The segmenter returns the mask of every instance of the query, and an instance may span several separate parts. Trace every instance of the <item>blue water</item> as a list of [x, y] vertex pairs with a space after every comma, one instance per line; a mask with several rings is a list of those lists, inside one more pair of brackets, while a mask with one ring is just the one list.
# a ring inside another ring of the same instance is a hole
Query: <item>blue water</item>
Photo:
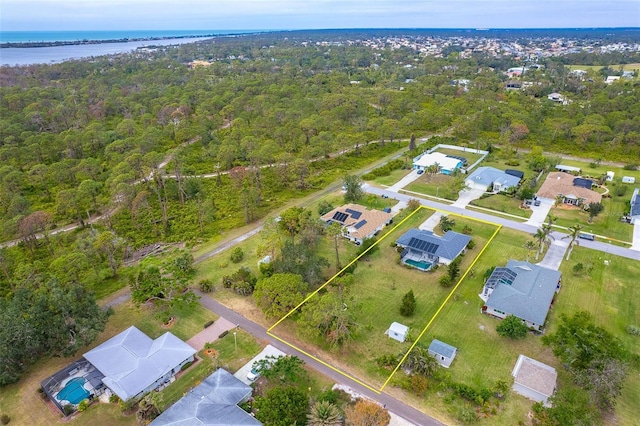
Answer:
[[56, 399], [60, 401], [68, 401], [72, 404], [77, 404], [91, 395], [83, 386], [86, 381], [86, 379], [79, 377], [70, 380], [61, 391], [57, 394]]
[[179, 37], [211, 35], [236, 34], [256, 32], [257, 31], [243, 30], [119, 30], [115, 31], [0, 31], [0, 43], [46, 42], [63, 41], [102, 40], [115, 40], [141, 38]]
[[431, 266], [431, 263], [423, 261], [419, 262], [411, 259], [409, 259], [404, 261], [408, 264], [424, 270], [428, 270]]

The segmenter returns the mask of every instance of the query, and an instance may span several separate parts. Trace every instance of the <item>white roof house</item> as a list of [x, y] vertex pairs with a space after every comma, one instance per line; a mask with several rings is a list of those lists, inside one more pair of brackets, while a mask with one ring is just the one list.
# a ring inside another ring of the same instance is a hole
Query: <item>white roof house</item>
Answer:
[[554, 368], [538, 361], [520, 354], [512, 373], [514, 379], [513, 390], [522, 395], [534, 401], [541, 402], [546, 406], [550, 406], [548, 398], [552, 396], [556, 387], [557, 373]]
[[462, 161], [458, 158], [452, 157], [439, 152], [434, 152], [432, 153], [425, 153], [419, 157], [415, 158], [413, 163], [414, 169], [423, 170], [435, 164], [439, 166], [440, 171], [444, 174], [451, 174], [454, 170], [462, 167]]
[[389, 337], [394, 339], [400, 342], [404, 342], [406, 338], [409, 328], [401, 323], [393, 322], [390, 326], [386, 333]]
[[606, 174], [606, 181], [613, 181], [615, 174], [613, 171], [607, 171]]
[[517, 187], [521, 179], [521, 177], [513, 175], [501, 170], [491, 167], [478, 167], [465, 181], [466, 185], [471, 188], [486, 190], [492, 185], [494, 192], [498, 192], [505, 191], [513, 187]]
[[154, 340], [133, 326], [86, 353], [83, 356], [105, 376], [102, 381], [108, 388], [125, 401], [156, 388], [177, 373], [184, 364], [193, 360], [196, 350], [169, 332]]

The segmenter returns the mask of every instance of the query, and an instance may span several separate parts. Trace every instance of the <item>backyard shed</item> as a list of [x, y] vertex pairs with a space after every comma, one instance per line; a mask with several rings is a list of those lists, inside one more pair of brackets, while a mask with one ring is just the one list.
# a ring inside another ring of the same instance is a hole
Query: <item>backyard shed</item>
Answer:
[[408, 333], [409, 328], [401, 323], [393, 322], [390, 326], [386, 333], [389, 337], [394, 339], [400, 342], [404, 342]]
[[456, 348], [437, 339], [434, 339], [431, 343], [428, 349], [428, 353], [432, 356], [445, 368], [449, 368], [455, 357], [457, 353], [457, 348]]
[[622, 183], [635, 183], [635, 177], [627, 176], [623, 176], [622, 179]]
[[514, 379], [513, 390], [522, 395], [534, 401], [541, 402], [546, 406], [550, 406], [547, 399], [552, 396], [556, 387], [557, 373], [554, 368], [545, 364], [520, 354], [512, 373]]

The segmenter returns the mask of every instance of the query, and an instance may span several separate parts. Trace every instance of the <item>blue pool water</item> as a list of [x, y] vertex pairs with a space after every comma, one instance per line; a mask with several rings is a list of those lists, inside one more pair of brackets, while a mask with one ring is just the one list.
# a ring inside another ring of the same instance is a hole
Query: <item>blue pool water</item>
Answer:
[[83, 386], [86, 381], [84, 378], [78, 377], [79, 378], [74, 378], [69, 381], [62, 390], [58, 393], [57, 398], [59, 401], [66, 400], [73, 404], [77, 404], [91, 395]]
[[409, 259], [405, 261], [408, 264], [421, 269], [427, 270], [430, 268], [431, 264], [431, 263], [423, 261], [417, 261]]

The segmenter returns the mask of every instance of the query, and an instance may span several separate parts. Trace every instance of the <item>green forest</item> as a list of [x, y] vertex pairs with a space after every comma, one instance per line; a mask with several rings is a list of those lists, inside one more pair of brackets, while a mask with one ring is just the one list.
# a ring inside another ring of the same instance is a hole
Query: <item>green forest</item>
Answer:
[[[634, 170], [640, 161], [640, 79], [622, 79], [608, 86], [604, 81], [608, 69], [615, 73], [614, 61], [640, 62], [636, 56], [582, 54], [543, 58], [519, 80], [529, 83], [520, 90], [507, 90], [507, 68], [531, 65], [531, 60], [490, 56], [479, 52], [464, 58], [454, 49], [443, 57], [426, 56], [410, 48], [386, 49], [346, 44], [340, 34], [293, 33], [286, 37], [272, 33], [213, 39], [174, 47], [52, 64], [0, 68], [0, 386], [17, 381], [29, 364], [44, 356], [68, 356], [97, 337], [112, 312], [97, 308], [96, 301], [130, 284], [137, 302], [141, 304], [168, 289], [180, 295], [192, 284], [194, 273], [190, 250], [220, 239], [226, 232], [262, 220], [288, 203], [323, 189], [359, 169], [408, 147], [409, 153], [397, 160], [398, 169], [414, 155], [446, 138], [446, 142], [473, 148], [516, 152], [528, 150], [619, 162]], [[183, 248], [154, 263], [135, 263], [139, 253], [162, 246]], [[605, 71], [589, 68], [585, 77], [572, 74], [566, 64], [610, 65]], [[546, 97], [558, 91], [571, 101], [564, 105], [553, 102]], [[154, 277], [167, 278], [164, 289], [145, 287]], [[288, 251], [301, 254], [303, 247], [295, 245], [292, 230]], [[430, 135], [437, 135], [416, 149], [415, 140]], [[278, 274], [300, 272], [281, 265]]]

